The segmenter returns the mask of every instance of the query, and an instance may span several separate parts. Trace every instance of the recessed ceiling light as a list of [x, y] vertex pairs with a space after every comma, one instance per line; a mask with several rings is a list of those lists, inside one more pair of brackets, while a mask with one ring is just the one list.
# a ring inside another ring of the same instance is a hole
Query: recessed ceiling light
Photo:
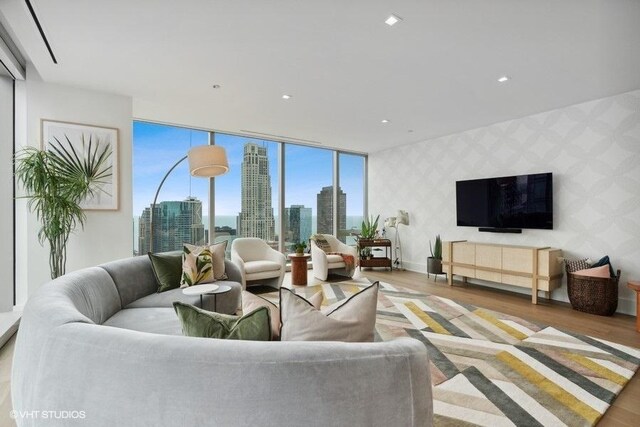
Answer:
[[498, 82], [503, 83], [509, 80], [510, 79], [509, 77], [505, 75], [506, 76], [500, 76], [502, 77], [498, 78]]
[[396, 15], [392, 14], [384, 21], [387, 25], [392, 26], [401, 21], [402, 21], [402, 18]]
[[213, 87], [211, 88], [215, 89], [219, 89], [222, 87], [218, 84], [215, 84], [211, 86]]
[[381, 123], [386, 124], [391, 122], [387, 119], [383, 119], [382, 121], [381, 119]]
[[281, 96], [283, 97], [282, 98], [286, 100], [291, 99], [292, 97], [291, 95], [285, 94]]

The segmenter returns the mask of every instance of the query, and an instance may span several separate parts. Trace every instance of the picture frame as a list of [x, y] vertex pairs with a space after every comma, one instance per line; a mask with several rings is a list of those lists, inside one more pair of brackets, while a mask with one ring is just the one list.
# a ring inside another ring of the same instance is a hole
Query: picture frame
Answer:
[[45, 119], [41, 119], [41, 149], [50, 150], [53, 146], [62, 147], [82, 157], [87, 157], [89, 145], [95, 149], [96, 145], [109, 154], [104, 166], [111, 169], [111, 175], [105, 179], [105, 183], [100, 186], [100, 190], [93, 197], [89, 197], [80, 203], [83, 210], [95, 211], [108, 210], [115, 211], [119, 209], [119, 133], [117, 128]]

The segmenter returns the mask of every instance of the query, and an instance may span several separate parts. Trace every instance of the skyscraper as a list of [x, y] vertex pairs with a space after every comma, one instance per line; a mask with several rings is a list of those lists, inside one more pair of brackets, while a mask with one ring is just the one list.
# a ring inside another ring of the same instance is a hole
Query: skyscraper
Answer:
[[139, 254], [150, 251], [155, 252], [162, 252], [182, 249], [184, 243], [199, 244], [205, 244], [204, 226], [202, 220], [202, 202], [194, 197], [189, 197], [183, 201], [164, 201], [156, 204], [153, 213], [153, 249], [150, 249], [151, 207], [145, 208], [140, 218], [139, 233]]
[[[324, 234], [333, 234], [333, 186], [322, 187], [324, 188], [317, 194], [317, 232]], [[339, 186], [338, 189], [338, 231], [342, 230], [346, 230], [346, 192], [345, 194]]]
[[269, 169], [269, 162], [266, 148], [254, 143], [246, 143], [244, 147], [244, 154], [241, 169], [241, 186], [242, 190], [241, 211], [238, 218], [238, 231], [239, 237], [257, 237], [269, 242], [275, 240], [275, 223], [272, 205], [271, 187]]
[[307, 242], [311, 236], [312, 232], [312, 208], [307, 208], [303, 205], [293, 205], [290, 207], [284, 209], [284, 217], [287, 234], [284, 236], [287, 243]]

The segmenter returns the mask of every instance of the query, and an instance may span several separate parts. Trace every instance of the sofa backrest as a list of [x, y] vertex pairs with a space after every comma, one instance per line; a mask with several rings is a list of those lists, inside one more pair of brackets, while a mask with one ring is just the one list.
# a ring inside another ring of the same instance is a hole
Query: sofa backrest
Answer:
[[156, 292], [158, 288], [155, 276], [148, 255], [134, 257], [118, 260], [100, 265], [111, 277], [115, 285], [120, 296], [121, 306], [124, 307], [136, 300]]

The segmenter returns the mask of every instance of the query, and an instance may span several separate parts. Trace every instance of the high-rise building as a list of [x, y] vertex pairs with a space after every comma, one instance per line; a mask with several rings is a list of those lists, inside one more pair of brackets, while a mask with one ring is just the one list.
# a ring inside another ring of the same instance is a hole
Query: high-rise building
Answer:
[[254, 143], [246, 143], [244, 147], [244, 154], [241, 169], [241, 186], [242, 190], [241, 211], [238, 218], [238, 237], [257, 237], [272, 243], [275, 239], [275, 223], [272, 205], [272, 198], [267, 149]]
[[[324, 188], [317, 194], [317, 232], [324, 234], [333, 234], [333, 186], [322, 187]], [[345, 194], [339, 186], [338, 188], [338, 231], [342, 230], [342, 231], [346, 230], [346, 192]]]
[[139, 229], [139, 255], [149, 251], [156, 252], [162, 252], [182, 249], [184, 243], [188, 243], [200, 245], [205, 243], [205, 232], [202, 220], [202, 202], [193, 196], [181, 201], [164, 201], [157, 204], [153, 210], [153, 249], [150, 249], [151, 233], [151, 207], [145, 208], [140, 218]]
[[293, 205], [290, 207], [284, 209], [284, 217], [286, 230], [285, 241], [288, 243], [297, 243], [303, 241], [307, 243], [312, 233], [312, 208], [308, 208], [303, 205]]

